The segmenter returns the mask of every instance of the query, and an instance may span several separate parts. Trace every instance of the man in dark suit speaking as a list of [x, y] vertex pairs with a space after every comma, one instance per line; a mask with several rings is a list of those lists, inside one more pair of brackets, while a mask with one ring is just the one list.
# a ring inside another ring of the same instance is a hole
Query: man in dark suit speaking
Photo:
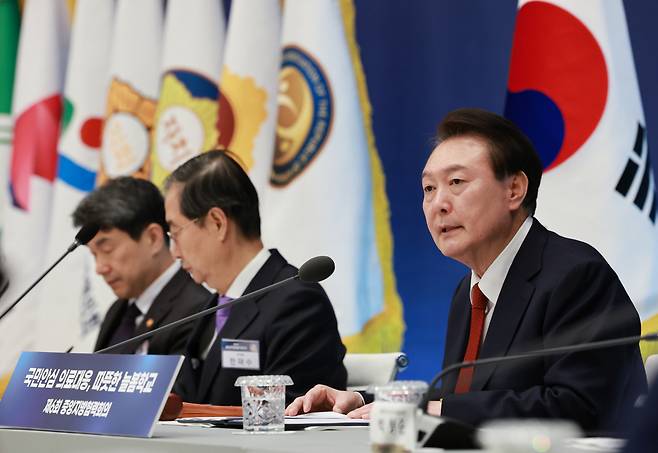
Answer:
[[[194, 282], [173, 258], [170, 251], [164, 212], [164, 200], [157, 187], [148, 181], [127, 177], [121, 177], [107, 182], [83, 199], [74, 212], [73, 219], [76, 226], [95, 224], [100, 226], [100, 232], [87, 244], [95, 259], [97, 273], [102, 276], [118, 298], [111, 306], [102, 323], [94, 350], [99, 350], [199, 311], [204, 307], [210, 293]], [[182, 354], [193, 325], [189, 323], [156, 335], [142, 344], [127, 345], [115, 353]]]
[[[346, 372], [342, 362], [346, 350], [340, 339], [333, 307], [321, 286], [295, 280], [254, 300], [248, 300], [200, 320], [195, 326], [174, 391], [189, 402], [234, 405], [241, 404], [240, 389], [234, 386], [236, 378], [243, 375], [276, 374], [289, 374], [295, 384], [286, 388], [287, 400], [302, 394], [317, 382], [345, 389]], [[260, 219], [257, 193], [246, 173], [228, 151], [210, 151], [187, 161], [172, 173], [167, 181], [165, 198], [166, 216], [173, 240], [173, 251], [197, 283], [204, 282], [218, 292], [218, 297], [207, 306], [222, 303], [295, 275], [298, 271], [286, 261], [277, 250], [264, 248], [260, 235]]]
[[[542, 173], [542, 165], [530, 141], [513, 123], [495, 114], [475, 109], [462, 109], [450, 113], [439, 126], [439, 143], [430, 156], [422, 174], [423, 208], [428, 228], [436, 245], [443, 254], [468, 266], [471, 271], [456, 288], [449, 315], [443, 366], [474, 359], [509, 355], [539, 349], [641, 334], [639, 316], [616, 274], [597, 251], [585, 243], [565, 238], [547, 230], [533, 217]], [[455, 418], [476, 426], [487, 419], [506, 417], [518, 418], [525, 417], [572, 419], [588, 430], [612, 429], [618, 426], [617, 419], [647, 386], [638, 345], [586, 352], [572, 353], [490, 366], [467, 368], [446, 377], [429, 406], [429, 413]], [[369, 410], [360, 395], [318, 386], [287, 408], [289, 415], [319, 409], [349, 412], [355, 417], [366, 416]]]

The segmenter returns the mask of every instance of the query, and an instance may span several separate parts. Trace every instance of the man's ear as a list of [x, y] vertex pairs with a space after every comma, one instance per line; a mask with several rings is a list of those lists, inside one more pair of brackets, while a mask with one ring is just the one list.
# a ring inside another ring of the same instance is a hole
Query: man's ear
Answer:
[[208, 211], [205, 222], [207, 228], [217, 231], [220, 241], [222, 241], [226, 238], [228, 231], [229, 225], [228, 218], [224, 210], [218, 207], [213, 207]]
[[148, 244], [152, 249], [154, 253], [160, 252], [161, 248], [165, 246], [164, 231], [161, 225], [154, 223], [150, 223], [146, 227], [142, 233], [142, 238], [147, 241]]
[[528, 186], [528, 176], [522, 171], [520, 171], [509, 177], [508, 184], [508, 199], [510, 210], [516, 210], [520, 208], [527, 194]]

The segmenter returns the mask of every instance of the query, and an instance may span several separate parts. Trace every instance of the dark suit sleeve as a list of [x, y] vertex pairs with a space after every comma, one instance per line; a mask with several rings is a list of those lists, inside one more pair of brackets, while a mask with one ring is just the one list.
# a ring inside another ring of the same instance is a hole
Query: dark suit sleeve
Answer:
[[176, 328], [175, 328], [171, 338], [170, 349], [168, 354], [173, 355], [186, 355], [186, 346], [191, 334], [194, 327], [194, 322], [190, 322]]
[[[535, 365], [543, 374], [543, 379], [529, 386], [519, 385], [515, 388], [492, 388], [464, 394], [450, 394], [443, 398], [442, 414], [477, 425], [487, 419], [506, 417], [537, 417], [566, 418], [576, 420], [585, 430], [615, 425], [614, 417], [624, 412], [624, 406], [629, 403], [629, 396], [644, 385], [636, 372], [641, 365], [637, 346], [623, 346], [603, 350], [566, 354], [536, 360]], [[604, 260], [580, 264], [571, 269], [550, 289], [537, 289], [534, 310], [545, 307], [538, 344], [521, 346], [514, 353], [536, 348], [546, 348], [640, 334], [639, 318], [629, 298], [616, 275]], [[495, 372], [522, 373], [529, 363], [498, 364]]]
[[287, 388], [287, 401], [303, 394], [316, 384], [324, 384], [343, 390], [346, 385], [346, 372], [342, 362], [346, 350], [338, 335], [336, 318], [331, 305], [326, 295], [319, 285], [296, 283], [281, 301], [276, 314], [267, 330], [265, 343], [267, 348], [265, 363], [261, 370], [263, 374], [287, 374], [293, 377], [294, 385]]

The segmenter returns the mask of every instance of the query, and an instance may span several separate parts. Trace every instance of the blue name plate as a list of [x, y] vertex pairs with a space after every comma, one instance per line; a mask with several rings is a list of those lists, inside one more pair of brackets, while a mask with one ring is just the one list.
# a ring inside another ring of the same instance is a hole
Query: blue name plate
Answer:
[[27, 352], [22, 352], [0, 404], [0, 426], [8, 427], [84, 433], [144, 437], [150, 437], [168, 396], [183, 359], [181, 356], [94, 354]]

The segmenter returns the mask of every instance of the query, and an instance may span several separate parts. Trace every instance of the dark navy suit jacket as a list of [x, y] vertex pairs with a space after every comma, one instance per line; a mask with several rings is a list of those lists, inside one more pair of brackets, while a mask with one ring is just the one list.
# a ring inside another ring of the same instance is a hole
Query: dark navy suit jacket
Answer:
[[[287, 402], [303, 394], [316, 384], [324, 384], [341, 389], [345, 389], [347, 376], [343, 363], [345, 350], [338, 333], [336, 317], [329, 299], [320, 285], [316, 283], [310, 284], [296, 280], [253, 300], [249, 300], [232, 307], [229, 317], [204, 361], [202, 355], [214, 334], [215, 316], [205, 317], [196, 324], [174, 391], [187, 402], [223, 405], [241, 405], [240, 389], [234, 386], [237, 377], [244, 375], [271, 374], [287, 374], [295, 383], [285, 389]], [[233, 339], [258, 340], [260, 345], [259, 356], [260, 370], [226, 368], [222, 367], [220, 338]], [[245, 294], [295, 275], [297, 271], [275, 250], [271, 250], [271, 256], [248, 285]], [[213, 301], [207, 307], [217, 303]]]
[[[536, 219], [516, 256], [505, 280], [480, 352], [480, 358], [503, 356], [533, 350], [640, 334], [640, 321], [636, 310], [614, 271], [595, 249], [585, 243], [565, 238], [547, 230]], [[505, 417], [516, 418], [525, 417], [572, 419], [587, 431], [610, 430], [619, 426], [619, 418], [634, 402], [639, 393], [646, 391], [646, 379], [638, 346], [623, 346], [602, 350], [566, 354], [495, 365], [476, 367], [470, 393], [454, 394], [457, 373], [447, 376], [435, 398], [443, 398], [442, 415], [477, 425], [489, 419]], [[467, 343], [470, 321], [470, 275], [462, 280], [454, 295], [448, 321], [444, 367], [462, 361]]]

